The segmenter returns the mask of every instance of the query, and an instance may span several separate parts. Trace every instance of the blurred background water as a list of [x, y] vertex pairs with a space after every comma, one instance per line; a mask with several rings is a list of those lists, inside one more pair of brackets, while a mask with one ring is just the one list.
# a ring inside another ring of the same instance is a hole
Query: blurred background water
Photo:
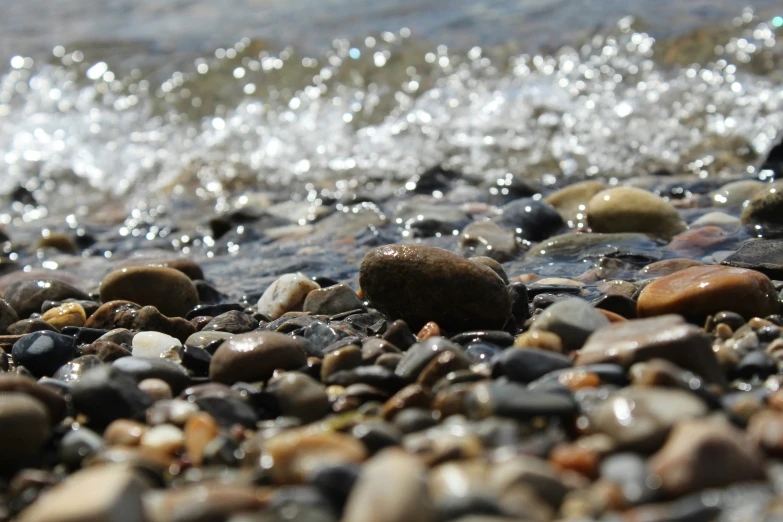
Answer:
[[0, 222], [18, 224], [112, 209], [120, 214], [176, 197], [219, 212], [247, 193], [284, 192], [294, 199], [316, 198], [320, 189], [339, 196], [358, 187], [398, 183], [440, 162], [478, 178], [495, 179], [511, 173], [551, 185], [588, 176], [625, 177], [662, 169], [706, 175], [751, 171], [783, 130], [783, 10], [777, 1], [691, 0], [562, 0], [470, 1], [410, 0], [357, 2], [346, 0], [82, 0], [78, 2], [4, 0], [0, 28], [0, 194], [22, 190], [30, 199], [0, 206]]

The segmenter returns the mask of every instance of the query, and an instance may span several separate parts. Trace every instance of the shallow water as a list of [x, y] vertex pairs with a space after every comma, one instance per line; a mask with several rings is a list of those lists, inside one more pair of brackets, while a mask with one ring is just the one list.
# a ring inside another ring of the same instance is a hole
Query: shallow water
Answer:
[[[756, 167], [783, 130], [783, 21], [770, 2], [758, 2], [756, 12], [736, 2], [558, 2], [457, 3], [447, 9], [437, 2], [368, 3], [359, 9], [348, 1], [238, 2], [93, 2], [74, 7], [12, 0], [0, 27], [10, 67], [0, 81], [0, 194], [16, 191], [18, 201], [1, 207], [0, 222], [14, 226], [14, 239], [26, 242], [43, 227], [89, 232], [100, 239], [82, 258], [62, 259], [12, 246], [6, 249], [12, 260], [31, 266], [68, 267], [93, 280], [106, 259], [136, 255], [141, 248], [185, 252], [221, 268], [211, 273], [232, 292], [255, 287], [276, 274], [297, 269], [346, 279], [355, 273], [355, 261], [365, 245], [408, 237], [388, 220], [408, 195], [407, 181], [437, 163], [462, 173], [463, 201], [477, 200], [474, 186], [489, 194], [487, 204], [497, 204], [509, 190], [510, 174], [540, 183], [542, 191], [590, 176], [614, 181], [662, 169], [709, 178], [757, 177]], [[209, 238], [207, 216], [243, 207], [267, 208], [303, 229], [276, 232], [289, 242], [251, 241], [241, 235], [221, 245]], [[359, 244], [333, 247], [331, 239], [352, 236]], [[428, 239], [453, 249], [454, 237]], [[369, 198], [379, 205], [349, 206]], [[458, 192], [443, 204], [460, 204]], [[333, 216], [353, 216], [353, 224]]]

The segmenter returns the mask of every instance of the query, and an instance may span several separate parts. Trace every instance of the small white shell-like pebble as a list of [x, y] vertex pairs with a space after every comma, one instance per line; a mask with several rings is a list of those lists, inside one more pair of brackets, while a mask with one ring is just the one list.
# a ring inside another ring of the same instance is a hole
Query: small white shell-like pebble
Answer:
[[132, 344], [132, 355], [138, 357], [158, 358], [171, 348], [182, 346], [181, 342], [177, 339], [171, 336], [158, 332], [149, 331], [147, 332], [139, 332], [133, 337]]

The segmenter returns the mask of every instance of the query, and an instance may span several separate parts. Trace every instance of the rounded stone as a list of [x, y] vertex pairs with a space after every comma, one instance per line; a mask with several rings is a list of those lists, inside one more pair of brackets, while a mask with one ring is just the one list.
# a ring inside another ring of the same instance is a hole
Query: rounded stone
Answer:
[[42, 319], [52, 326], [58, 329], [68, 326], [81, 327], [85, 324], [87, 317], [84, 307], [78, 303], [70, 302], [48, 310], [42, 315]]
[[766, 186], [763, 182], [756, 180], [741, 180], [727, 183], [709, 195], [715, 207], [723, 207], [738, 211], [742, 209], [745, 204], [749, 200]]
[[556, 191], [544, 199], [546, 203], [554, 207], [560, 214], [570, 227], [580, 228], [586, 225], [586, 218], [585, 211], [587, 204], [593, 196], [606, 188], [604, 184], [600, 182], [591, 180], [572, 184]]
[[565, 225], [560, 213], [551, 205], [543, 201], [527, 198], [522, 198], [509, 202], [501, 208], [502, 214], [492, 219], [494, 222], [503, 227], [514, 231], [517, 236], [528, 241], [541, 241], [559, 232]]
[[753, 270], [722, 266], [697, 266], [688, 268], [656, 280], [647, 285], [639, 295], [637, 310], [639, 317], [648, 317], [674, 313], [682, 315], [692, 321], [701, 322], [709, 315], [725, 310], [731, 310], [748, 319], [755, 317], [764, 317], [778, 312], [779, 306], [777, 295], [774, 286], [768, 277], [761, 273]]
[[356, 309], [365, 309], [364, 305], [355, 292], [347, 285], [341, 283], [325, 288], [321, 288], [310, 291], [307, 295], [303, 305], [303, 311], [311, 313], [315, 315], [326, 315], [330, 316]]
[[741, 215], [741, 222], [754, 233], [765, 236], [780, 236], [783, 229], [783, 181], [778, 181], [769, 184], [751, 198]]
[[38, 454], [50, 436], [50, 416], [43, 404], [30, 396], [20, 393], [11, 392], [0, 394], [0, 449], [0, 466], [15, 466], [23, 463]]
[[24, 279], [11, 283], [5, 290], [4, 299], [16, 312], [20, 318], [26, 318], [35, 313], [40, 313], [44, 301], [63, 301], [70, 298], [82, 300], [88, 300], [89, 296], [84, 292], [62, 281], [54, 279]]
[[39, 331], [26, 335], [14, 344], [12, 350], [12, 355], [17, 364], [24, 366], [36, 376], [52, 376], [58, 369], [72, 358], [74, 346], [74, 341], [72, 337], [48, 331]]
[[580, 298], [567, 298], [550, 306], [536, 318], [532, 328], [536, 330], [554, 333], [562, 340], [566, 350], [580, 349], [591, 333], [609, 324], [609, 320], [588, 303]]
[[257, 311], [273, 320], [278, 318], [288, 311], [302, 311], [305, 300], [309, 292], [321, 288], [318, 284], [299, 273], [292, 273], [281, 276], [268, 287], [257, 303]]
[[501, 227], [495, 223], [487, 221], [478, 221], [467, 225], [463, 230], [460, 237], [460, 248], [469, 256], [486, 256], [501, 262], [508, 261], [514, 258], [517, 252], [518, 248], [514, 233]]
[[191, 280], [184, 274], [178, 270], [171, 268], [147, 266], [125, 268], [109, 273], [102, 281], [100, 287], [100, 297], [104, 303], [116, 300], [127, 300], [142, 306], [153, 306], [166, 316], [183, 316], [199, 303], [198, 292]]
[[447, 330], [458, 331], [488, 328], [492, 329], [501, 328], [510, 315], [511, 305], [510, 298], [503, 280], [491, 269], [448, 251], [439, 248], [416, 245], [389, 245], [374, 249], [365, 256], [360, 268], [360, 287], [373, 306], [393, 319], [404, 319], [413, 329], [418, 329], [432, 320]]
[[321, 418], [331, 411], [328, 397], [324, 385], [307, 375], [299, 372], [288, 372], [269, 381], [267, 389], [276, 399], [282, 415], [299, 419], [304, 423], [309, 423]]
[[685, 230], [685, 225], [678, 212], [673, 206], [661, 198], [651, 193], [641, 189], [630, 187], [615, 187], [599, 192], [591, 198], [586, 208], [588, 225], [595, 232], [611, 233], [628, 232], [638, 232], [664, 236], [670, 236]]
[[210, 377], [212, 381], [228, 384], [243, 381], [248, 382], [265, 381], [271, 377], [276, 369], [293, 370], [305, 365], [307, 361], [304, 343], [300, 340], [290, 336], [274, 332], [262, 331], [255, 331], [247, 333], [236, 335], [222, 343], [215, 352], [210, 364]]
[[132, 344], [132, 355], [136, 357], [150, 357], [155, 358], [160, 357], [170, 349], [182, 346], [181, 342], [177, 339], [171, 336], [159, 332], [149, 331], [147, 332], [139, 332], [133, 337]]

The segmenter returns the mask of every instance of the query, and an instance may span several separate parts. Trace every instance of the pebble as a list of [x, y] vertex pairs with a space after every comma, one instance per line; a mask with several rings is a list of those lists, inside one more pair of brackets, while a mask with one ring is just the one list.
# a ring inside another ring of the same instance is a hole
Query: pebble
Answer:
[[74, 341], [71, 337], [48, 331], [41, 331], [27, 334], [14, 344], [12, 350], [12, 355], [16, 363], [24, 366], [36, 376], [52, 376], [59, 368], [70, 360], [74, 354]]
[[9, 326], [19, 320], [19, 318], [15, 310], [4, 300], [0, 298], [0, 335], [6, 334]]
[[220, 428], [218, 424], [212, 416], [203, 412], [198, 412], [190, 417], [185, 424], [184, 429], [184, 444], [190, 460], [195, 466], [199, 466], [203, 463], [205, 450], [208, 444], [218, 436], [220, 432]]
[[0, 429], [0, 467], [7, 470], [26, 463], [34, 458], [38, 454], [50, 437], [50, 415], [43, 403], [31, 396], [23, 393], [13, 392], [3, 392], [0, 396], [0, 425], [4, 428]]
[[139, 389], [146, 393], [154, 402], [172, 399], [173, 395], [171, 387], [163, 380], [154, 378], [142, 379], [138, 384]]
[[87, 521], [93, 522], [135, 521], [144, 522], [148, 520], [143, 501], [143, 495], [150, 487], [131, 469], [120, 464], [91, 467], [78, 471], [50, 490], [21, 514], [20, 522], [68, 522]]
[[40, 318], [59, 330], [67, 326], [80, 327], [84, 326], [87, 316], [84, 307], [78, 303], [66, 303], [57, 307], [49, 309]]
[[612, 324], [599, 330], [590, 336], [574, 360], [574, 365], [579, 366], [606, 363], [614, 363], [627, 368], [638, 362], [661, 358], [667, 360], [702, 377], [709, 382], [721, 385], [725, 384], [725, 376], [711, 347], [709, 338], [696, 326], [686, 323], [680, 315], [667, 315], [655, 318], [640, 319]]
[[75, 358], [61, 366], [54, 374], [52, 378], [66, 383], [75, 381], [81, 378], [84, 372], [92, 368], [103, 364], [103, 361], [95, 355], [87, 354]]
[[479, 264], [483, 265], [489, 268], [495, 272], [503, 281], [507, 285], [509, 284], [509, 280], [507, 275], [501, 264], [493, 258], [486, 256], [476, 256], [474, 257], [470, 257], [470, 261]]
[[154, 452], [170, 455], [180, 450], [185, 447], [185, 435], [181, 429], [170, 424], [162, 424], [153, 427], [146, 431], [142, 436], [140, 442], [140, 446], [145, 449]]
[[362, 365], [362, 351], [360, 347], [356, 345], [350, 345], [328, 352], [323, 358], [320, 375], [322, 382], [326, 382], [330, 376], [339, 371], [352, 369]]
[[305, 365], [306, 361], [305, 345], [302, 341], [290, 336], [274, 332], [260, 331], [256, 331], [247, 333], [236, 335], [224, 341], [215, 352], [210, 364], [210, 379], [216, 382], [232, 384], [240, 381], [251, 382], [268, 380], [276, 369], [293, 370]]
[[389, 245], [372, 250], [365, 256], [360, 268], [360, 285], [365, 295], [373, 306], [395, 319], [403, 319], [413, 328], [417, 329], [432, 320], [446, 330], [457, 331], [486, 328], [501, 328], [510, 314], [510, 299], [504, 283], [492, 270], [448, 251], [432, 247], [412, 245]]
[[780, 191], [783, 187], [783, 182], [777, 181], [767, 184], [753, 196], [745, 207], [740, 217], [742, 223], [752, 234], [767, 237], [779, 236], [783, 225], [783, 196]]
[[534, 348], [513, 348], [503, 351], [493, 362], [493, 376], [505, 376], [512, 381], [524, 383], [529, 383], [553, 371], [571, 367], [571, 357], [550, 351]]
[[518, 238], [529, 241], [541, 241], [557, 233], [564, 228], [565, 224], [561, 215], [556, 208], [546, 202], [530, 198], [521, 198], [509, 202], [500, 209], [501, 214], [491, 219], [502, 227], [513, 231]]
[[201, 332], [215, 331], [224, 332], [232, 334], [238, 334], [248, 332], [257, 328], [259, 323], [247, 314], [240, 311], [232, 310], [220, 314], [216, 316], [200, 329]]
[[766, 476], [760, 452], [746, 438], [743, 433], [721, 417], [684, 421], [676, 425], [663, 448], [649, 459], [649, 468], [660, 480], [660, 487], [665, 494], [676, 497], [710, 488], [718, 488], [739, 482], [766, 481]]
[[412, 381], [416, 379], [424, 368], [434, 359], [439, 355], [447, 351], [452, 352], [458, 356], [464, 356], [462, 347], [455, 343], [447, 339], [440, 337], [432, 337], [410, 347], [404, 354], [395, 371], [396, 375], [405, 380]]
[[606, 187], [603, 183], [596, 181], [583, 181], [568, 185], [547, 196], [543, 201], [555, 208], [570, 227], [575, 228], [585, 227], [587, 224], [587, 218], [586, 213], [587, 205], [594, 195], [604, 190]]
[[106, 443], [111, 446], [139, 446], [142, 437], [149, 428], [144, 424], [139, 422], [126, 419], [119, 419], [110, 423], [103, 432], [103, 437]]
[[308, 293], [303, 305], [303, 311], [311, 313], [315, 315], [324, 315], [331, 316], [353, 310], [365, 310], [365, 306], [354, 291], [347, 285], [341, 283], [325, 288], [314, 289]]
[[374, 457], [364, 465], [347, 501], [343, 518], [343, 522], [435, 522], [436, 512], [428, 494], [427, 481], [427, 469], [419, 459], [401, 450], [392, 448], [383, 451]]
[[182, 343], [177, 339], [173, 337], [159, 332], [150, 331], [135, 333], [132, 342], [132, 355], [135, 357], [158, 358], [170, 350], [181, 347]]
[[268, 439], [265, 444], [265, 451], [271, 459], [272, 466], [270, 470], [273, 480], [278, 484], [298, 484], [306, 482], [318, 469], [325, 466], [355, 463], [359, 463], [365, 460], [367, 456], [366, 448], [358, 441], [352, 437], [338, 432], [313, 432], [300, 429], [291, 429], [282, 432]]
[[305, 424], [319, 420], [332, 410], [331, 409], [324, 385], [307, 375], [299, 372], [287, 372], [278, 377], [271, 378], [265, 389], [276, 399], [282, 415], [296, 418]]
[[11, 373], [0, 373], [0, 398], [12, 392], [27, 395], [41, 402], [45, 407], [48, 413], [50, 420], [53, 425], [59, 422], [66, 416], [67, 408], [67, 404], [65, 398], [46, 386], [39, 383], [32, 379]]
[[723, 207], [735, 211], [741, 211], [747, 202], [766, 187], [764, 183], [756, 180], [741, 180], [728, 183], [724, 185], [717, 190], [712, 192], [709, 196], [716, 207]]
[[296, 311], [302, 311], [305, 300], [309, 292], [319, 289], [319, 285], [310, 279], [299, 273], [291, 273], [278, 277], [265, 291], [256, 305], [257, 311], [273, 320], [277, 319], [287, 312]]
[[35, 279], [25, 279], [14, 282], [7, 286], [4, 296], [5, 301], [14, 309], [20, 318], [28, 318], [32, 313], [41, 313], [43, 302], [48, 301], [63, 301], [67, 299], [88, 300], [89, 295], [65, 282], [54, 279]]
[[205, 277], [202, 269], [198, 264], [191, 260], [186, 258], [172, 258], [170, 259], [159, 259], [151, 260], [147, 259], [133, 260], [129, 260], [122, 263], [119, 268], [125, 268], [141, 266], [159, 267], [175, 269], [181, 272], [187, 276], [192, 280], [203, 280]]
[[103, 365], [89, 370], [77, 381], [73, 383], [71, 395], [75, 410], [86, 415], [91, 423], [103, 428], [113, 421], [119, 419], [139, 419], [152, 402], [148, 395], [138, 388], [136, 381], [129, 375], [110, 365]]
[[660, 197], [641, 189], [630, 187], [617, 187], [604, 190], [596, 194], [591, 198], [586, 207], [587, 221], [593, 232], [606, 233], [639, 232], [663, 236], [672, 236], [686, 228], [677, 210], [669, 203]]
[[77, 427], [79, 428], [69, 430], [63, 437], [60, 442], [58, 451], [58, 455], [62, 462], [72, 469], [76, 469], [82, 466], [83, 461], [91, 458], [103, 449], [105, 445], [104, 439], [94, 431], [84, 426]]
[[180, 271], [172, 268], [149, 266], [123, 268], [110, 273], [102, 280], [100, 287], [100, 297], [104, 303], [117, 300], [127, 300], [142, 306], [153, 306], [166, 316], [183, 317], [199, 303], [198, 293], [192, 281]]
[[478, 221], [470, 224], [464, 228], [460, 236], [459, 247], [468, 257], [479, 256], [484, 256], [500, 262], [508, 261], [516, 257], [518, 247], [514, 233], [503, 228], [493, 222], [485, 221]]
[[674, 258], [655, 262], [645, 266], [639, 271], [640, 275], [645, 277], [654, 278], [671, 275], [672, 274], [688, 268], [699, 266], [703, 266], [703, 263], [692, 259], [682, 258]]
[[95, 355], [104, 362], [110, 362], [119, 359], [119, 358], [131, 356], [131, 351], [116, 343], [104, 341], [96, 341], [90, 345], [86, 345], [81, 348], [81, 353], [84, 355]]
[[558, 417], [568, 418], [576, 414], [578, 410], [577, 402], [571, 396], [566, 393], [530, 390], [519, 383], [496, 381], [491, 383], [475, 385], [466, 399], [466, 403], [470, 418], [479, 419], [494, 415], [525, 421], [539, 416]]
[[213, 354], [223, 341], [232, 337], [233, 337], [233, 334], [227, 332], [211, 331], [200, 331], [191, 335], [185, 340], [184, 345], [191, 346], [204, 349], [211, 354]]
[[733, 310], [748, 319], [755, 317], [764, 317], [778, 312], [779, 308], [778, 298], [774, 286], [767, 276], [757, 271], [740, 268], [720, 266], [695, 266], [658, 279], [645, 286], [639, 295], [637, 310], [639, 317], [647, 317], [675, 313], [697, 322], [703, 322], [707, 316], [723, 310]]
[[564, 352], [563, 343], [560, 337], [552, 332], [533, 330], [529, 330], [517, 336], [514, 342], [514, 347], [525, 348], [538, 348], [551, 352], [560, 353]]
[[742, 244], [738, 250], [724, 259], [720, 264], [735, 267], [756, 270], [775, 280], [779, 280], [783, 279], [783, 240], [771, 239], [764, 239], [762, 240], [751, 240]]
[[9, 326], [7, 331], [9, 335], [26, 335], [30, 333], [43, 331], [58, 332], [59, 330], [41, 319], [37, 318], [32, 318], [30, 319], [24, 319], [16, 322]]
[[648, 453], [658, 450], [664, 443], [672, 427], [681, 421], [706, 416], [709, 407], [700, 399], [691, 393], [674, 389], [647, 387], [628, 387], [612, 393], [606, 400], [601, 402], [589, 415], [591, 428], [610, 436], [620, 450], [629, 450]]
[[609, 324], [608, 319], [601, 314], [587, 302], [579, 298], [568, 298], [551, 305], [541, 314], [536, 317], [532, 327], [535, 330], [548, 332], [556, 334], [563, 343], [565, 350], [572, 351], [581, 348], [587, 338], [595, 331]]

